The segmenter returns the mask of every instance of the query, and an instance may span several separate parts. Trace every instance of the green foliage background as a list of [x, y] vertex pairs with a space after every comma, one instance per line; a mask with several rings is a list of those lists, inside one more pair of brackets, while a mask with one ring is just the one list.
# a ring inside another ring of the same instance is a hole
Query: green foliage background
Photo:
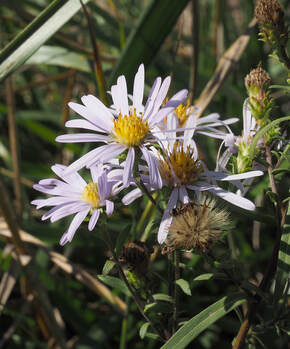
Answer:
[[[50, 166], [56, 163], [69, 163], [89, 150], [89, 145], [63, 145], [55, 142], [56, 136], [65, 133], [64, 121], [75, 116], [67, 109], [67, 101], [79, 101], [84, 94], [99, 94], [93, 62], [92, 46], [86, 19], [78, 1], [53, 1], [37, 20], [28, 26], [48, 5], [45, 0], [1, 1], [0, 14], [1, 34], [0, 74], [0, 172], [11, 199], [15, 205], [13, 185], [13, 162], [9, 144], [8, 127], [7, 87], [5, 81], [8, 77], [12, 80], [21, 182], [22, 213], [19, 222], [21, 228], [39, 239], [48, 247], [66, 256], [72, 262], [89, 271], [95, 277], [103, 273], [101, 279], [113, 292], [127, 303], [127, 313], [123, 315], [106, 299], [55, 265], [45, 249], [33, 245], [29, 247], [34, 259], [34, 268], [38, 279], [45, 289], [54, 308], [60, 315], [59, 325], [69, 348], [83, 349], [102, 348], [158, 348], [162, 345], [147, 328], [125, 286], [108, 277], [102, 269], [108, 259], [107, 248], [102, 239], [101, 227], [97, 227], [94, 232], [88, 232], [85, 225], [79, 229], [72, 243], [61, 248], [58, 243], [68, 221], [62, 220], [53, 224], [40, 221], [41, 212], [34, 211], [29, 202], [39, 196], [31, 187], [34, 182], [51, 177]], [[124, 73], [130, 87], [138, 65], [143, 61], [146, 65], [147, 93], [156, 76], [172, 75], [171, 95], [180, 89], [189, 87], [189, 79], [192, 69], [192, 57], [191, 1], [173, 0], [151, 1], [147, 0], [86, 0], [99, 50], [107, 90], [117, 76]], [[250, 280], [255, 284], [259, 281], [271, 254], [275, 236], [274, 219], [271, 200], [264, 194], [270, 184], [266, 178], [253, 186], [248, 197], [257, 202], [264, 196], [263, 212], [252, 218], [239, 211], [232, 212], [232, 231], [216, 248], [215, 253], [225, 268], [235, 268], [238, 278]], [[224, 52], [247, 27], [253, 16], [254, 1], [246, 0], [198, 0], [199, 34], [197, 82], [193, 101], [198, 97], [213, 74], [219, 59]], [[269, 48], [258, 40], [258, 28], [256, 27], [242, 56], [206, 110], [205, 115], [214, 112], [220, 113], [223, 119], [230, 117], [242, 117], [242, 106], [246, 95], [244, 76], [261, 61], [262, 67], [270, 73], [273, 84], [282, 84], [288, 73], [276, 62], [268, 58]], [[28, 302], [23, 281], [24, 275], [20, 272], [9, 298], [0, 313], [0, 347], [15, 348], [43, 348], [52, 347], [41, 331], [36, 309]], [[194, 253], [183, 256], [182, 278], [188, 281], [191, 295], [182, 292], [180, 321], [191, 318], [236, 289], [225, 276], [219, 278], [219, 265], [213, 264]], [[144, 232], [150, 233], [147, 239], [150, 245], [155, 246], [159, 217], [151, 206], [146, 215], [139, 215], [148, 205], [147, 198], [141, 198], [128, 207], [119, 206], [109, 221], [109, 228], [118, 253], [126, 241], [141, 238]], [[248, 348], [287, 348], [287, 330], [284, 318], [275, 318], [279, 309], [271, 307], [271, 299], [263, 312], [264, 316], [249, 337]], [[209, 323], [187, 348], [229, 348], [239, 328], [242, 306], [213, 323]], [[167, 292], [167, 286], [157, 275], [167, 274], [167, 258], [158, 253], [150, 268], [150, 281], [156, 294]], [[219, 143], [200, 135], [198, 139], [201, 151], [210, 169], [214, 169]], [[0, 238], [0, 276], [3, 285], [4, 276], [15, 270], [7, 240]], [[277, 100], [273, 115], [274, 119], [289, 114], [289, 100], [283, 93], [275, 92]], [[170, 302], [160, 301], [157, 305], [160, 309], [152, 308], [147, 311], [165, 322], [171, 315]], [[253, 219], [259, 220], [263, 228], [258, 245], [253, 245]], [[281, 192], [287, 197], [288, 182], [278, 182]], [[242, 121], [232, 127], [235, 134], [240, 134]], [[5, 336], [12, 325], [16, 326], [7, 341]], [[201, 280], [195, 278], [205, 273], [215, 274]], [[289, 6], [285, 0], [286, 18], [289, 22]], [[117, 270], [112, 269], [110, 276], [118, 277]], [[266, 222], [262, 215], [270, 217]]]

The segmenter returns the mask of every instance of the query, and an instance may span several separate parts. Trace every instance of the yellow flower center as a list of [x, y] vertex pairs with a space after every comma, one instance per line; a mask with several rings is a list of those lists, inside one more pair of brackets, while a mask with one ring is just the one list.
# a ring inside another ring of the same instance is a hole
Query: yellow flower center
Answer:
[[143, 121], [141, 117], [137, 116], [135, 108], [133, 111], [131, 109], [129, 115], [122, 116], [120, 113], [118, 117], [114, 122], [114, 135], [119, 143], [129, 146], [136, 146], [140, 145], [148, 133], [149, 131], [149, 126], [147, 121]]
[[194, 107], [190, 107], [190, 101], [188, 98], [186, 105], [180, 104], [174, 111], [179, 121], [180, 126], [183, 127], [188, 118], [192, 113], [194, 109], [192, 108]]
[[[184, 185], [192, 183], [198, 180], [199, 174], [203, 171], [199, 160], [195, 160], [193, 156], [193, 151], [189, 146], [184, 152], [183, 144], [179, 142], [175, 142], [172, 152], [168, 154], [168, 158], [160, 157], [159, 163], [159, 167], [160, 173], [162, 178], [172, 185], [176, 184], [176, 180], [178, 181], [177, 185]], [[176, 177], [176, 179], [173, 174], [172, 169]]]
[[100, 201], [98, 192], [98, 188], [97, 183], [91, 182], [85, 187], [85, 188], [82, 194], [82, 200], [88, 203], [93, 207], [91, 208], [98, 208], [99, 206]]

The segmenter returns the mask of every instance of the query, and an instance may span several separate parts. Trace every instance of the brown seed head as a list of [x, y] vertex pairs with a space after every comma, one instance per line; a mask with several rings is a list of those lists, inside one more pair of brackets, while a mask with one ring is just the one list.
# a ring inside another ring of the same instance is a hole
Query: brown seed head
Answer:
[[252, 70], [251, 71], [245, 78], [245, 84], [248, 89], [252, 87], [252, 86], [257, 88], [265, 90], [268, 86], [270, 82], [270, 76], [266, 71], [261, 68], [261, 64], [259, 64], [258, 67]]
[[173, 217], [172, 223], [169, 229], [167, 240], [168, 251], [172, 251], [174, 249], [179, 249], [183, 248], [187, 250], [195, 249], [198, 252], [205, 252], [209, 250], [214, 242], [219, 238], [221, 234], [229, 225], [229, 213], [222, 209], [217, 208], [215, 200], [204, 196], [199, 204], [192, 202], [185, 204], [179, 208], [172, 210], [171, 214]]
[[259, 0], [256, 5], [255, 10], [254, 12], [259, 24], [262, 25], [269, 24], [274, 25], [274, 26], [283, 22], [284, 12], [282, 7], [280, 3], [276, 0]]

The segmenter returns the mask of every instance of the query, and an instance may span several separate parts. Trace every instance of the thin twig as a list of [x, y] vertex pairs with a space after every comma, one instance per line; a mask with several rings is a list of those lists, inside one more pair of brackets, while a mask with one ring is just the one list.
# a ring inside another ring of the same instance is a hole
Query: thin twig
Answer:
[[6, 99], [8, 111], [9, 138], [13, 166], [13, 170], [14, 176], [13, 183], [15, 198], [15, 206], [19, 217], [23, 216], [22, 215], [22, 207], [23, 209], [22, 200], [22, 194], [20, 176], [19, 160], [18, 143], [17, 131], [15, 122], [14, 101], [14, 97], [12, 83], [12, 75], [6, 79], [5, 83], [6, 93]]

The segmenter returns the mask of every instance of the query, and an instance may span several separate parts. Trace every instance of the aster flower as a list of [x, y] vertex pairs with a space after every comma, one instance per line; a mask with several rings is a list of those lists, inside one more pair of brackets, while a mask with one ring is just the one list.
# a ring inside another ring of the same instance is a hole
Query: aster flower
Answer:
[[[216, 171], [208, 171], [204, 163], [199, 160], [197, 149], [192, 146], [191, 139], [187, 139], [185, 131], [183, 139], [162, 141], [164, 152], [162, 153], [152, 149], [160, 172], [162, 182], [161, 187], [166, 186], [172, 190], [165, 210], [162, 218], [158, 234], [158, 242], [163, 243], [166, 238], [172, 219], [170, 211], [177, 206], [177, 203], [185, 204], [190, 202], [190, 193], [192, 192], [197, 196], [202, 192], [207, 191], [236, 206], [249, 210], [255, 210], [255, 205], [249, 200], [236, 194], [219, 187], [215, 181], [228, 181], [239, 188], [243, 188], [239, 180], [263, 175], [263, 171], [252, 171], [234, 175]], [[129, 204], [136, 198], [142, 195], [138, 189], [124, 196], [122, 200], [123, 204]], [[144, 174], [144, 182], [156, 189], [160, 186], [157, 182], [154, 187], [148, 180]]]
[[[241, 159], [248, 160], [248, 153], [250, 145], [255, 135], [260, 127], [257, 123], [251, 112], [251, 109], [249, 105], [249, 97], [244, 101], [243, 108], [243, 128], [241, 136], [235, 136], [231, 131], [223, 141], [220, 146], [217, 157], [217, 169], [225, 170], [228, 162], [232, 154], [241, 153]], [[223, 146], [226, 146], [227, 148], [221, 156], [221, 150]], [[246, 167], [238, 164], [238, 171]], [[260, 140], [258, 144], [261, 144], [262, 140]]]
[[[231, 132], [227, 125], [233, 124], [239, 120], [238, 118], [231, 118], [224, 120], [220, 120], [220, 115], [217, 113], [212, 113], [206, 116], [199, 117], [198, 112], [199, 108], [190, 105], [189, 99], [186, 103], [181, 104], [172, 112], [158, 125], [161, 130], [169, 132], [178, 131], [187, 131], [187, 138], [193, 138], [194, 134], [197, 133], [204, 134], [215, 138], [224, 139], [228, 134], [214, 128], [217, 127], [224, 126]], [[174, 126], [171, 126], [173, 122]]]
[[76, 231], [89, 213], [91, 216], [88, 225], [88, 229], [92, 232], [99, 218], [102, 206], [106, 208], [106, 213], [109, 217], [114, 211], [114, 203], [109, 199], [112, 194], [113, 188], [116, 182], [108, 179], [106, 170], [101, 166], [95, 166], [90, 168], [92, 181], [88, 183], [76, 172], [65, 173], [67, 166], [57, 164], [52, 167], [53, 172], [60, 177], [60, 180], [55, 178], [41, 180], [38, 184], [34, 185], [33, 188], [43, 193], [53, 195], [53, 196], [47, 199], [40, 199], [30, 202], [35, 205], [37, 209], [47, 206], [55, 206], [42, 216], [42, 220], [50, 219], [53, 222], [75, 213], [75, 215], [71, 222], [69, 227], [63, 235], [60, 241], [61, 245], [71, 242]]
[[156, 169], [152, 165], [152, 157], [147, 148], [149, 143], [156, 139], [152, 133], [153, 128], [180, 104], [187, 97], [187, 90], [182, 90], [176, 94], [163, 106], [161, 106], [167, 94], [170, 83], [170, 77], [165, 78], [162, 84], [159, 76], [155, 81], [150, 92], [145, 106], [143, 106], [144, 78], [144, 66], [141, 64], [135, 77], [132, 97], [133, 103], [129, 106], [126, 80], [124, 76], [120, 76], [117, 80], [117, 84], [112, 86], [111, 90], [111, 94], [113, 101], [112, 109], [107, 108], [99, 99], [91, 95], [83, 96], [81, 99], [84, 105], [71, 102], [69, 104], [70, 108], [87, 120], [80, 119], [68, 121], [66, 127], [85, 128], [96, 133], [81, 133], [64, 135], [57, 137], [56, 141], [63, 142], [102, 142], [107, 143], [92, 150], [70, 165], [65, 171], [66, 174], [80, 169], [85, 166], [88, 168], [100, 162], [104, 163], [118, 156], [125, 151], [128, 151], [126, 158], [125, 169], [123, 173], [123, 182], [125, 186], [129, 184], [129, 179], [132, 174], [135, 160], [135, 150], [140, 149], [149, 168], [152, 182], [156, 173]]

